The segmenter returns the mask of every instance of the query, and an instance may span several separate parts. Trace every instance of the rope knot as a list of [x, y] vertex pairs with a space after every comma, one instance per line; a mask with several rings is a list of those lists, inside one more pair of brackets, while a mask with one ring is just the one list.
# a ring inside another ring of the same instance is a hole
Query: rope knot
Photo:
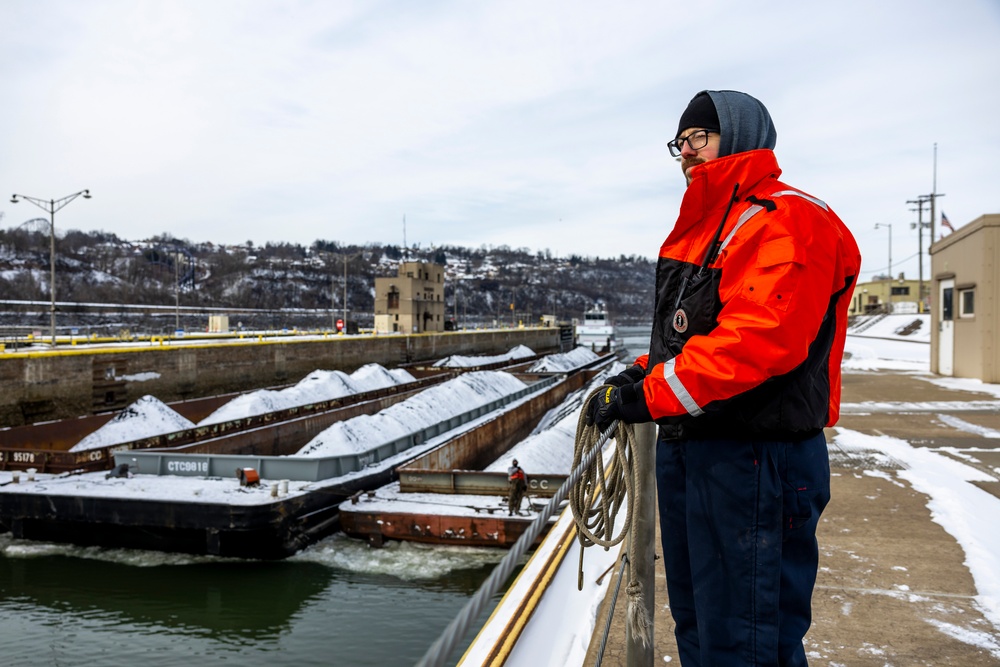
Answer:
[[628, 626], [632, 636], [640, 639], [644, 647], [650, 644], [651, 623], [648, 617], [640, 582], [632, 580], [626, 587], [627, 599], [627, 606], [626, 617]]

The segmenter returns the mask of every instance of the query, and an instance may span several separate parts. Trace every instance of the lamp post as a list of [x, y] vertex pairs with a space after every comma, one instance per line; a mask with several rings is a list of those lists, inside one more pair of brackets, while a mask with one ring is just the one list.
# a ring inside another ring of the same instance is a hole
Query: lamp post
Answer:
[[55, 237], [54, 216], [56, 212], [81, 195], [86, 199], [91, 198], [89, 190], [85, 189], [57, 200], [53, 199], [47, 200], [16, 194], [12, 195], [11, 202], [16, 204], [22, 199], [29, 201], [50, 214], [50, 324], [51, 344], [54, 349], [56, 343], [56, 336], [55, 325], [56, 317], [55, 296], [56, 292], [55, 281]]
[[874, 228], [878, 229], [882, 227], [887, 227], [889, 231], [888, 258], [889, 291], [887, 298], [890, 311], [892, 310], [892, 280], [893, 276], [892, 269], [891, 248], [892, 244], [892, 227], [891, 223], [876, 223]]

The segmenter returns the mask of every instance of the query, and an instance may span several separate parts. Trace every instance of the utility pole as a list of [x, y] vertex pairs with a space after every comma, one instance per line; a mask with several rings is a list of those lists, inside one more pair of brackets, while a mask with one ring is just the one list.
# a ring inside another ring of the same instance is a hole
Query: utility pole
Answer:
[[16, 204], [22, 199], [27, 200], [50, 214], [50, 295], [51, 299], [50, 308], [50, 323], [51, 345], [54, 349], [56, 345], [56, 315], [55, 298], [56, 294], [55, 279], [55, 237], [54, 214], [69, 203], [81, 195], [86, 199], [92, 198], [89, 191], [85, 189], [57, 200], [53, 199], [47, 200], [16, 194], [12, 195], [11, 202]]
[[891, 223], [876, 223], [875, 228], [887, 227], [889, 231], [888, 258], [889, 293], [887, 298], [889, 305], [890, 313], [892, 309], [892, 284], [893, 278], [891, 253], [892, 239], [892, 227]]
[[924, 288], [923, 263], [922, 229], [930, 224], [922, 221], [923, 206], [934, 199], [929, 195], [921, 195], [915, 200], [908, 200], [907, 203], [917, 205], [917, 209], [909, 209], [918, 211], [918, 223], [911, 223], [911, 229], [916, 228], [918, 231], [918, 261], [919, 270], [918, 307], [918, 312], [924, 313]]
[[342, 316], [343, 326], [342, 333], [346, 334], [347, 330], [347, 267], [348, 257], [345, 253], [344, 258], [344, 275], [343, 298], [343, 318]]

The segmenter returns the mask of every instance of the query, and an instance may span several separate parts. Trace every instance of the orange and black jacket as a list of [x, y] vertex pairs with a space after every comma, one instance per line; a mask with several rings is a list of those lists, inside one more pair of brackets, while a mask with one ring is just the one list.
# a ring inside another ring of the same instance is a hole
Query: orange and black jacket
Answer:
[[840, 368], [846, 332], [847, 306], [862, 261], [855, 240], [843, 222], [821, 201], [778, 181], [781, 171], [771, 150], [759, 149], [718, 158], [693, 168], [676, 225], [660, 249], [656, 276], [655, 313], [649, 354], [636, 360], [646, 371], [643, 389], [648, 409], [666, 439], [718, 438], [799, 440], [815, 434], [838, 420], [840, 399]]

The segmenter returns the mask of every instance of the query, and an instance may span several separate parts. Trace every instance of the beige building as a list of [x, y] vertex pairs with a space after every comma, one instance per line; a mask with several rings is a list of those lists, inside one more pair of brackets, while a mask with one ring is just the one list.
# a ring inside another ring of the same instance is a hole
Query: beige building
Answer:
[[397, 332], [410, 333], [438, 332], [445, 330], [444, 267], [436, 264], [414, 261], [405, 261], [399, 265], [396, 277], [375, 278], [374, 328], [376, 332], [383, 333]]
[[942, 375], [975, 378], [990, 383], [1000, 383], [1000, 269], [1000, 213], [982, 216], [930, 246], [932, 276], [931, 307], [931, 371]]
[[[866, 283], [859, 283], [855, 286], [849, 308], [848, 315], [860, 315], [884, 312], [918, 312], [920, 280], [907, 280], [901, 273], [898, 278], [882, 277]], [[924, 290], [925, 296], [928, 288], [925, 282]]]

